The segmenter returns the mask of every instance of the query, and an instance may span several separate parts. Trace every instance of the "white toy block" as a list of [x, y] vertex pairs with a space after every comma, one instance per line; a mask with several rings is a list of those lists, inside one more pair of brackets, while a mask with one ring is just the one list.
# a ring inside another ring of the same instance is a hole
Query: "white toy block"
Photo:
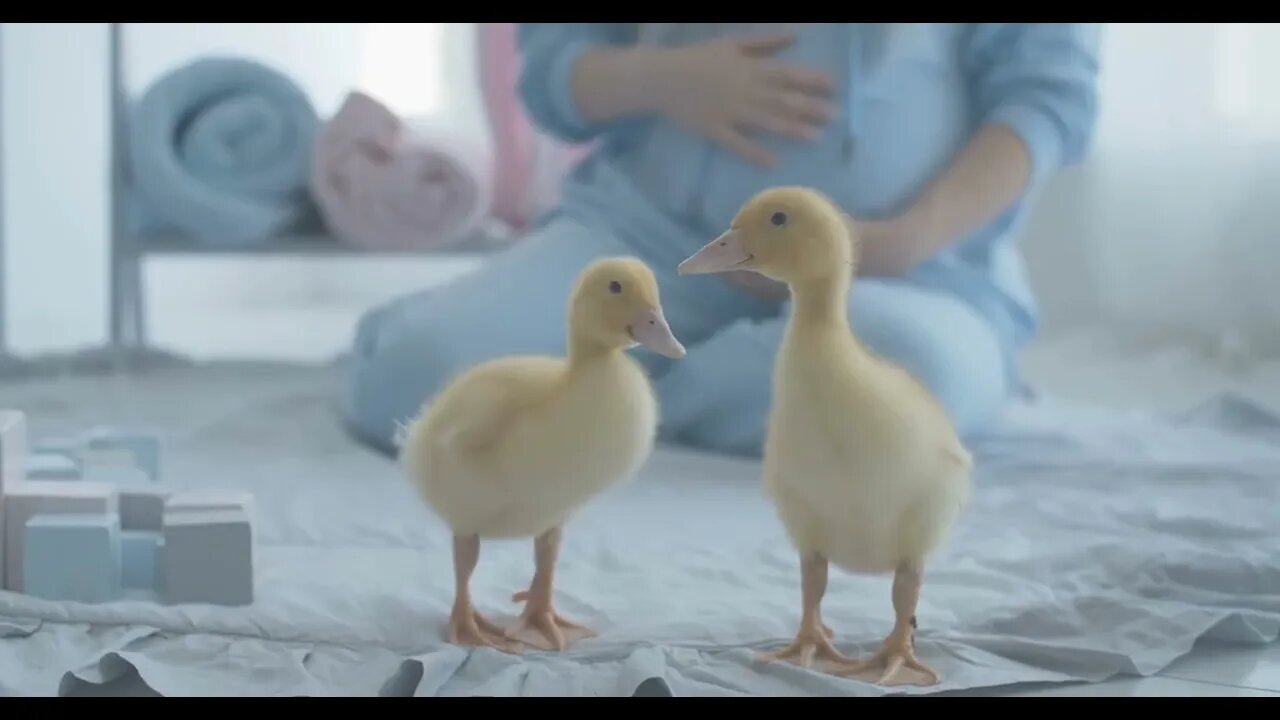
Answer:
[[246, 605], [253, 603], [253, 532], [251, 519], [243, 509], [196, 510], [182, 509], [173, 511], [166, 509], [162, 555], [164, 596], [169, 603], [201, 603], [225, 605]]
[[33, 516], [25, 525], [23, 575], [23, 593], [50, 600], [90, 603], [111, 602], [121, 595], [121, 541], [118, 517], [113, 513], [90, 514], [42, 514]]
[[244, 510], [252, 519], [254, 512], [253, 495], [246, 491], [210, 488], [203, 488], [172, 493], [165, 505], [166, 512], [191, 511]]
[[158, 438], [147, 433], [108, 428], [95, 430], [90, 435], [81, 454], [86, 465], [122, 465], [136, 467], [144, 471], [150, 481], [155, 482], [160, 479], [160, 451]]
[[45, 453], [36, 452], [28, 455], [25, 462], [25, 475], [28, 480], [60, 480], [65, 481], [80, 480], [82, 476], [79, 463], [71, 457], [63, 454]]
[[50, 481], [28, 481], [17, 486], [6, 489], [4, 506], [5, 522], [5, 588], [15, 592], [22, 592], [25, 529], [28, 521], [36, 515], [83, 514], [117, 515], [118, 511], [116, 489], [104, 484], [84, 481], [78, 482]]
[[4, 488], [22, 482], [25, 478], [25, 459], [28, 441], [28, 433], [25, 413], [17, 410], [0, 409], [0, 495]]
[[8, 489], [25, 481], [25, 456], [28, 438], [25, 414], [20, 411], [0, 408], [0, 589], [7, 587], [3, 565], [7, 564], [8, 551], [6, 522], [7, 504], [5, 497]]
[[122, 560], [122, 584], [125, 589], [136, 590], [147, 590], [159, 593], [161, 589], [160, 555], [163, 547], [163, 536], [161, 532], [123, 530], [121, 534]]

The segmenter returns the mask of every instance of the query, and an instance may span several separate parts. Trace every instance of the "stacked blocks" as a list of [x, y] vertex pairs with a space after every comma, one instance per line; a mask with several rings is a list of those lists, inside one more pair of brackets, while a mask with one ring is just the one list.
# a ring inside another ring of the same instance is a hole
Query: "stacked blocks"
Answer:
[[121, 590], [121, 536], [117, 516], [103, 513], [88, 514], [43, 514], [34, 516], [26, 523], [23, 588], [27, 594], [51, 600], [68, 600], [89, 603], [107, 602], [117, 598]]
[[0, 587], [52, 600], [108, 603], [129, 591], [145, 591], [177, 603], [249, 604], [253, 602], [253, 546], [252, 495], [241, 492], [200, 491], [174, 494], [160, 482], [159, 444], [155, 437], [141, 433], [98, 430], [79, 440], [58, 439], [41, 441], [37, 454], [27, 457], [27, 427], [22, 412], [0, 409]]
[[[11, 591], [24, 592], [27, 574], [24, 567], [26, 531], [28, 523], [38, 515], [75, 515], [116, 516], [118, 511], [116, 489], [102, 483], [49, 481], [27, 481], [5, 490], [6, 540], [6, 587]], [[49, 568], [34, 568], [32, 573], [59, 572], [68, 565], [56, 563]]]
[[91, 465], [93, 477], [106, 478], [119, 489], [120, 522], [122, 530], [122, 575], [124, 589], [143, 590], [158, 594], [163, 592], [161, 561], [165, 504], [171, 493], [167, 487], [155, 482], [155, 477], [137, 466], [107, 465]]

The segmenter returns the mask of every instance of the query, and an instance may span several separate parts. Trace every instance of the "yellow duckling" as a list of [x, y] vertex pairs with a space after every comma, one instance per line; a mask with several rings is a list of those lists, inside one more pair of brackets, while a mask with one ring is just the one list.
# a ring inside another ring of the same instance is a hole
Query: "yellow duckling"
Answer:
[[[801, 559], [803, 609], [797, 639], [783, 651], [763, 656], [766, 660], [794, 659], [807, 668], [816, 654], [837, 664], [837, 675], [859, 675], [871, 669], [880, 684], [905, 684], [904, 676], [914, 673], [923, 684], [936, 684], [939, 676], [915, 657], [913, 643], [916, 610], [926, 557], [942, 543], [968, 501], [972, 460], [942, 408], [920, 383], [903, 369], [871, 353], [850, 330], [847, 302], [856, 256], [851, 224], [835, 205], [816, 192], [803, 188], [772, 188], [745, 203], [728, 230], [678, 266], [682, 275], [749, 269], [789, 285], [794, 306], [774, 368], [772, 405], [764, 451], [764, 484]], [[875, 656], [858, 662], [842, 656], [830, 643], [831, 631], [822, 622], [820, 608], [829, 562], [852, 573], [894, 573], [892, 601], [897, 620]]]
[[[552, 607], [552, 585], [562, 528], [570, 515], [604, 490], [629, 478], [649, 455], [655, 442], [658, 408], [648, 377], [638, 363], [623, 351], [639, 344], [670, 358], [684, 357], [685, 349], [672, 334], [661, 307], [656, 279], [648, 266], [632, 258], [612, 258], [595, 261], [581, 273], [569, 301], [567, 358], [520, 356], [500, 358], [477, 365], [448, 384], [419, 418], [406, 428], [401, 453], [402, 465], [430, 508], [441, 517], [454, 533], [455, 599], [449, 625], [450, 643], [515, 649], [518, 634], [532, 626], [558, 651], [567, 646], [563, 629], [589, 636], [595, 632], [560, 617]], [[535, 537], [535, 573], [528, 590], [514, 597], [527, 603], [518, 622], [504, 631], [475, 611], [469, 598], [469, 579], [478, 561], [480, 538], [518, 538]]]

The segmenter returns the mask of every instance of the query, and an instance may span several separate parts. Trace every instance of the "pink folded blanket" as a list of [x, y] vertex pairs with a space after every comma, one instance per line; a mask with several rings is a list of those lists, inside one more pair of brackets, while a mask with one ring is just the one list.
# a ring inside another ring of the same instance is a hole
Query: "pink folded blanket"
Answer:
[[457, 244], [476, 232], [488, 210], [486, 194], [474, 166], [487, 159], [469, 157], [464, 145], [415, 129], [374, 98], [358, 91], [350, 93], [337, 113], [321, 129], [315, 142], [310, 188], [331, 233], [344, 242], [369, 249], [386, 251], [441, 250]]

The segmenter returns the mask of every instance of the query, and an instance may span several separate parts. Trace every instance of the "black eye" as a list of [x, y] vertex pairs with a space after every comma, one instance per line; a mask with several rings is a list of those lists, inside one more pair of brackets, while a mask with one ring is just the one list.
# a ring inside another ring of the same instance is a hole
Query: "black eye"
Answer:
[[785, 225], [787, 221], [787, 215], [783, 212], [779, 211], [772, 214], [771, 219], [771, 223], [775, 226], [781, 227]]
[[619, 294], [622, 292], [622, 288], [621, 284], [617, 281], [611, 281], [609, 287], [610, 292], [614, 294]]

